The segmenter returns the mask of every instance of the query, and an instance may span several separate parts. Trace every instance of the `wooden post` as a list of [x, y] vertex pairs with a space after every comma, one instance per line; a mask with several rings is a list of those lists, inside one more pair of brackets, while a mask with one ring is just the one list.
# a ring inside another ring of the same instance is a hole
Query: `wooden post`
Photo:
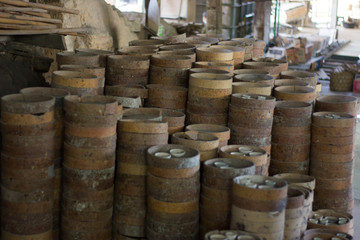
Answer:
[[255, 13], [253, 29], [254, 31], [254, 38], [256, 39], [263, 40], [267, 42], [269, 41], [270, 27], [271, 6], [271, 1], [261, 1], [259, 0], [255, 2]]
[[222, 0], [208, 0], [206, 1], [207, 5], [207, 17], [206, 15], [207, 21], [207, 32], [210, 33], [214, 33], [221, 34], [222, 32]]
[[332, 0], [331, 12], [331, 16], [330, 27], [331, 28], [335, 29], [337, 25], [337, 16], [338, 4], [338, 0]]
[[186, 0], [188, 1], [187, 8], [187, 22], [195, 22], [196, 14], [196, 0]]

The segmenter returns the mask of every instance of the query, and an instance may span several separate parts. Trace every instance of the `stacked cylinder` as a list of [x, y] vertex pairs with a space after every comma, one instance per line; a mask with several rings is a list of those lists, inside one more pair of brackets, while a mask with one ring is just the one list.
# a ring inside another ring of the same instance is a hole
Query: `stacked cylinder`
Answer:
[[312, 124], [311, 162], [310, 174], [316, 178], [317, 186], [314, 197], [314, 209], [330, 209], [352, 213], [354, 201], [352, 186], [353, 179], [355, 131], [356, 127], [356, 117], [346, 113], [322, 112], [313, 113]]
[[2, 136], [1, 169], [1, 223], [2, 233], [2, 240], [21, 239], [37, 239], [52, 240], [53, 212], [54, 186], [55, 131], [54, 112], [55, 99], [49, 96], [26, 94], [15, 94], [2, 97], [1, 102], [1, 120]]
[[168, 123], [168, 132], [170, 137], [173, 133], [184, 131], [185, 121], [185, 114], [174, 110], [166, 109], [161, 109], [162, 116], [162, 120]]
[[250, 161], [243, 159], [218, 158], [209, 160], [204, 163], [202, 179], [200, 207], [200, 235], [202, 236], [207, 232], [218, 229], [230, 229], [231, 199], [233, 178], [242, 175], [251, 175], [255, 174], [255, 165]]
[[192, 124], [194, 125], [190, 125], [186, 126], [185, 130], [188, 131], [194, 131], [208, 133], [215, 136], [219, 138], [219, 148], [223, 146], [224, 146], [228, 145], [228, 141], [230, 138], [230, 130], [228, 127], [220, 125], [210, 124]]
[[99, 56], [99, 67], [104, 68], [106, 68], [107, 62], [108, 55], [109, 56], [115, 54], [111, 51], [97, 49], [79, 48], [78, 48], [74, 50], [76, 51], [74, 52], [79, 53], [85, 53], [94, 54]]
[[272, 177], [267, 177], [255, 175], [250, 176], [248, 175], [234, 178], [232, 200], [231, 229], [235, 229], [255, 233], [269, 240], [278, 240], [283, 239], [285, 222], [285, 210], [287, 198], [287, 193], [288, 187], [286, 182]]
[[64, 89], [72, 94], [81, 96], [86, 95], [98, 95], [100, 87], [99, 89], [100, 81], [97, 76], [91, 74], [75, 71], [68, 71], [62, 70], [60, 71], [53, 71], [52, 78], [51, 87]]
[[312, 205], [314, 197], [315, 182], [315, 178], [311, 176], [307, 175], [290, 173], [285, 173], [283, 174], [278, 174], [273, 176], [273, 177], [278, 178], [284, 180], [289, 184], [289, 188], [291, 188], [302, 192], [304, 196], [304, 202], [302, 212], [302, 222], [300, 226], [301, 235], [302, 234], [303, 234], [307, 228], [308, 219], [310, 215], [312, 212]]
[[36, 87], [32, 88], [26, 88], [21, 90], [20, 93], [27, 94], [33, 94], [49, 96], [54, 97], [55, 99], [54, 115], [55, 121], [55, 143], [54, 166], [55, 177], [54, 188], [54, 205], [53, 210], [54, 214], [53, 217], [53, 240], [59, 239], [60, 223], [60, 213], [61, 185], [62, 170], [63, 152], [63, 146], [64, 120], [63, 101], [64, 97], [70, 95], [67, 91], [60, 89], [41, 87]]
[[190, 146], [196, 148], [200, 153], [200, 159], [201, 163], [202, 163], [207, 160], [218, 157], [219, 138], [215, 136], [208, 133], [203, 133], [195, 131], [189, 131], [187, 132], [178, 132], [173, 134], [171, 138], [171, 143], [176, 144]]
[[60, 52], [56, 54], [56, 61], [58, 64], [59, 69], [61, 65], [76, 65], [95, 66], [99, 66], [100, 64], [100, 57], [97, 53], [85, 52], [63, 51], [65, 52]]
[[219, 48], [197, 48], [196, 51], [196, 56], [197, 62], [195, 62], [194, 67], [197, 68], [206, 68], [213, 69], [224, 70], [230, 73], [231, 74], [233, 74], [234, 68], [234, 54], [238, 57], [238, 54], [234, 53], [235, 52], [233, 50], [221, 48], [222, 47], [217, 47]]
[[185, 113], [186, 109], [187, 95], [187, 88], [179, 86], [172, 86], [160, 84], [147, 84], [148, 94], [148, 100], [146, 105], [149, 107], [153, 107], [176, 110], [180, 112]]
[[111, 86], [123, 84], [134, 84], [145, 85], [148, 83], [149, 67], [150, 62], [148, 57], [139, 56], [117, 55], [113, 55], [108, 57], [108, 62], [106, 70], [106, 84]]
[[147, 151], [147, 212], [147, 239], [152, 240], [183, 239], [190, 239], [194, 240], [198, 239], [199, 221], [199, 203], [200, 181], [200, 175], [199, 171], [200, 165], [200, 156], [198, 151], [194, 148], [178, 145], [163, 145], [151, 147]]
[[344, 112], [352, 115], [356, 118], [359, 109], [359, 105], [357, 97], [344, 95], [330, 95], [328, 96], [321, 96], [316, 99], [315, 110], [313, 111], [318, 112]]
[[208, 62], [223, 63], [227, 64], [234, 65], [234, 54], [233, 50], [220, 48], [197, 48], [196, 50], [196, 54], [197, 62]]
[[209, 124], [227, 125], [228, 117], [227, 117], [229, 105], [230, 97], [232, 93], [232, 77], [224, 74], [202, 73], [195, 73], [190, 75], [189, 86], [187, 109], [187, 125], [200, 123]]
[[249, 61], [252, 59], [253, 55], [253, 44], [255, 41], [255, 39], [250, 38], [244, 39], [246, 38], [236, 38], [229, 41], [223, 41], [219, 42], [219, 45], [226, 45], [235, 46], [239, 47], [244, 48], [245, 52], [244, 59], [245, 61]]
[[297, 189], [290, 186], [288, 188], [288, 194], [286, 206], [285, 217], [284, 239], [295, 240], [301, 239], [300, 238], [302, 234], [301, 229], [301, 228], [303, 221], [303, 211], [305, 199], [305, 196], [303, 192]]
[[[233, 94], [231, 98], [231, 102], [229, 110], [229, 126], [232, 132], [231, 133], [230, 144], [253, 145], [262, 148], [269, 154], [271, 153], [271, 133], [273, 121], [273, 116], [275, 105], [275, 98], [270, 96], [251, 94], [243, 95], [245, 94]], [[265, 176], [268, 172], [268, 166], [265, 173]], [[270, 161], [269, 159], [267, 164], [269, 167]]]
[[71, 71], [75, 71], [80, 72], [86, 74], [94, 75], [97, 77], [98, 81], [98, 95], [103, 95], [104, 91], [105, 81], [105, 67], [97, 67], [81, 65], [63, 65], [59, 67], [62, 69], [60, 70]]
[[109, 240], [112, 236], [113, 194], [114, 188], [116, 137], [116, 126], [118, 115], [118, 104], [116, 100], [102, 96], [87, 96], [83, 97], [73, 96], [67, 96], [64, 101], [65, 119], [65, 136], [64, 147], [63, 180], [62, 210], [61, 221], [61, 239], [65, 240], [81, 238], [88, 239]]
[[233, 46], [219, 45], [216, 45], [211, 47], [212, 48], [223, 49], [227, 49], [228, 50], [233, 51], [234, 69], [238, 69], [241, 68], [242, 64], [244, 61], [245, 53], [245, 49], [239, 47]]
[[118, 124], [117, 166], [115, 189], [114, 232], [114, 239], [123, 239], [124, 236], [131, 237], [146, 237], [146, 151], [150, 146], [168, 143], [168, 123], [161, 121], [161, 111], [157, 110], [159, 117], [148, 114], [147, 118], [155, 120], [146, 120], [145, 114], [125, 116]]
[[151, 58], [149, 81], [152, 84], [157, 84], [175, 86], [188, 87], [188, 81], [189, 69], [191, 68], [193, 60], [189, 56], [175, 55], [165, 55], [160, 54], [154, 55]]
[[309, 170], [309, 162], [311, 139], [311, 126], [312, 104], [304, 102], [281, 101], [276, 103], [274, 114], [274, 118], [272, 132], [271, 159], [270, 168], [269, 170], [271, 175], [282, 173], [291, 173], [308, 174]]
[[243, 159], [248, 160], [254, 163], [255, 167], [255, 174], [258, 175], [267, 175], [268, 173], [268, 154], [265, 150], [255, 146], [243, 145], [226, 145], [228, 146], [224, 146], [219, 149], [219, 157], [224, 158], [230, 158]]

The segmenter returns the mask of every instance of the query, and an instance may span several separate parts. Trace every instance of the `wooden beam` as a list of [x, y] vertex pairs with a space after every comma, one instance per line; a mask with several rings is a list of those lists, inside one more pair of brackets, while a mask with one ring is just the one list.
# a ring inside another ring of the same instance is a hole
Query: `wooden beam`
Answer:
[[56, 29], [47, 29], [27, 30], [0, 30], [0, 36], [3, 35], [15, 36], [18, 35], [32, 35], [51, 34], [57, 33], [60, 34], [69, 35], [73, 35], [77, 36], [77, 34], [90, 34], [88, 33], [92, 30], [89, 28], [60, 28]]
[[54, 24], [47, 23], [34, 21], [24, 20], [20, 20], [8, 18], [4, 18], [0, 16], [0, 23], [11, 24], [28, 25], [42, 26], [46, 26], [54, 28], [58, 27]]
[[52, 29], [55, 27], [49, 26], [44, 26], [32, 25], [14, 24], [4, 23], [0, 23], [0, 29], [11, 29], [28, 30], [35, 30], [42, 29], [40, 30], [48, 29]]
[[3, 12], [32, 12], [43, 13], [47, 13], [48, 11], [46, 10], [34, 8], [32, 8], [26, 7], [28, 8], [22, 7], [0, 7], [0, 11]]
[[207, 32], [210, 33], [214, 33], [221, 34], [222, 32], [222, 0], [208, 0], [206, 1], [207, 7], [206, 17], [207, 19]]
[[33, 16], [20, 15], [12, 14], [4, 12], [0, 12], [0, 17], [12, 19], [21, 20], [27, 20], [32, 21], [45, 22], [57, 24], [62, 24], [62, 20], [58, 19], [52, 19], [39, 17]]
[[254, 37], [256, 39], [263, 40], [267, 42], [269, 41], [270, 27], [271, 6], [271, 1], [256, 1], [255, 4], [255, 14], [253, 27]]

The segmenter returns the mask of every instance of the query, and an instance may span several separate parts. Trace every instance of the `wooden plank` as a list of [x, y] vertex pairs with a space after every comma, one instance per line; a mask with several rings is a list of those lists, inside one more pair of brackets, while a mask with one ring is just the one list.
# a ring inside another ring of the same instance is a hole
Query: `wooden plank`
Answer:
[[49, 13], [45, 13], [31, 12], [23, 12], [23, 14], [27, 14], [27, 15], [40, 17], [45, 18], [51, 19], [51, 15]]
[[56, 29], [42, 29], [34, 30], [0, 30], [0, 35], [7, 35], [11, 36], [22, 35], [32, 35], [51, 34], [55, 34], [55, 33], [67, 35], [74, 35], [76, 36], [78, 34], [87, 34], [91, 32], [91, 29], [89, 28], [60, 28]]
[[56, 34], [47, 34], [45, 35], [41, 35], [21, 36], [14, 36], [14, 41], [37, 46], [45, 48], [49, 48], [62, 50], [66, 50], [66, 48], [64, 36]]
[[33, 16], [20, 15], [12, 14], [4, 12], [0, 12], [0, 17], [13, 19], [20, 20], [27, 20], [32, 21], [45, 22], [57, 24], [62, 24], [62, 20], [58, 19], [52, 19], [39, 17]]
[[3, 12], [34, 12], [43, 13], [47, 13], [48, 11], [43, 9], [31, 8], [14, 7], [0, 7], [0, 11]]
[[56, 28], [57, 26], [54, 24], [47, 23], [34, 21], [25, 20], [21, 20], [6, 18], [4, 18], [0, 16], [0, 23], [11, 24], [27, 25], [42, 26], [47, 26], [52, 28]]
[[37, 30], [52, 29], [55, 27], [49, 26], [44, 26], [32, 25], [28, 25], [12, 24], [0, 23], [0, 29], [10, 29], [27, 30]]
[[56, 6], [47, 4], [43, 4], [30, 2], [26, 2], [19, 0], [0, 0], [0, 3], [3, 3], [15, 6], [22, 7], [26, 7], [39, 8], [52, 11], [56, 11], [61, 12], [73, 14], [79, 14], [79, 11], [77, 10], [69, 9]]

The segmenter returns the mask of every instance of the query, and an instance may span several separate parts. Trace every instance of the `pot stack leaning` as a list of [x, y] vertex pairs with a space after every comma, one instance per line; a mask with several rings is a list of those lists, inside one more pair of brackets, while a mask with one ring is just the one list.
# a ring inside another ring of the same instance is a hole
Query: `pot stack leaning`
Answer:
[[168, 123], [161, 121], [161, 114], [160, 110], [149, 109], [158, 113], [156, 114], [130, 114], [124, 111], [124, 118], [118, 122], [117, 168], [115, 190], [114, 223], [114, 239], [121, 239], [125, 236], [130, 237], [146, 237], [146, 151], [150, 146], [168, 143]]
[[228, 111], [230, 99], [232, 92], [232, 77], [224, 74], [198, 73], [190, 74], [189, 87], [187, 109], [187, 125], [200, 123], [207, 124], [227, 125], [228, 117]]
[[61, 239], [66, 240], [75, 239], [81, 236], [87, 239], [91, 239], [106, 240], [111, 239], [112, 233], [113, 199], [114, 187], [116, 139], [116, 129], [118, 105], [117, 100], [102, 96], [87, 96], [83, 97], [73, 96], [67, 96], [64, 101], [65, 119], [65, 131], [63, 175], [62, 213], [61, 218]]
[[[152, 240], [185, 239], [194, 240], [198, 240], [199, 222], [199, 204], [200, 182], [200, 153], [195, 149], [190, 147], [170, 144], [171, 145], [159, 145], [152, 147], [147, 150], [147, 223], [146, 225], [147, 239]], [[166, 154], [166, 158], [158, 155]]]
[[286, 204], [288, 187], [285, 181], [271, 177], [267, 177], [255, 175], [247, 175], [234, 178], [233, 187], [231, 221], [231, 229], [235, 229], [255, 233], [269, 240], [276, 240], [283, 239], [284, 233]]
[[1, 217], [2, 221], [1, 226], [1, 234], [3, 240], [19, 239], [35, 239], [52, 240], [54, 185], [55, 129], [54, 114], [55, 99], [49, 96], [26, 94], [15, 94], [2, 97], [1, 103], [2, 150], [1, 155]]
[[290, 188], [301, 191], [304, 195], [304, 203], [302, 213], [302, 223], [300, 227], [301, 233], [303, 234], [307, 228], [308, 219], [310, 215], [312, 212], [312, 205], [314, 196], [315, 182], [315, 178], [311, 176], [307, 175], [292, 173], [286, 173], [282, 174], [278, 174], [273, 176], [273, 177], [281, 179], [287, 182]]
[[[270, 96], [251, 94], [243, 95], [245, 94], [232, 94], [229, 115], [229, 127], [231, 130], [230, 144], [247, 145], [252, 145], [265, 149], [270, 156], [271, 150], [271, 133], [273, 121], [273, 116], [275, 104], [275, 98]], [[270, 160], [268, 160], [268, 165], [270, 164]]]
[[300, 238], [302, 234], [301, 228], [303, 221], [303, 211], [305, 200], [305, 196], [303, 192], [297, 189], [290, 186], [288, 186], [288, 194], [286, 206], [285, 216], [285, 220], [284, 239], [295, 240]]
[[61, 187], [62, 169], [63, 156], [64, 122], [64, 114], [63, 105], [64, 97], [65, 97], [71, 94], [65, 90], [61, 89], [50, 88], [42, 87], [35, 87], [31, 88], [26, 88], [21, 90], [20, 93], [27, 94], [42, 95], [54, 97], [55, 99], [54, 115], [55, 121], [55, 144], [54, 167], [55, 176], [54, 189], [54, 200], [53, 213], [54, 211], [53, 220], [53, 240], [60, 239], [59, 230], [60, 232], [60, 205], [61, 193], [62, 185]]
[[356, 123], [356, 117], [346, 113], [324, 112], [318, 112], [313, 114], [312, 123], [311, 165], [310, 170], [310, 174], [316, 178], [317, 186], [315, 190], [314, 205], [314, 209], [330, 209], [352, 213], [354, 201], [352, 186], [353, 179], [355, 135]]
[[271, 175], [282, 173], [293, 173], [308, 174], [309, 170], [309, 162], [311, 139], [311, 126], [312, 104], [304, 102], [282, 101], [276, 102], [274, 113], [274, 118], [272, 132], [271, 159], [270, 168], [269, 170]]
[[230, 227], [231, 201], [233, 178], [242, 175], [251, 175], [255, 174], [255, 166], [253, 162], [244, 159], [224, 158], [217, 158], [205, 161], [203, 168], [200, 205], [200, 234], [202, 238], [207, 232], [218, 229], [229, 229]]

